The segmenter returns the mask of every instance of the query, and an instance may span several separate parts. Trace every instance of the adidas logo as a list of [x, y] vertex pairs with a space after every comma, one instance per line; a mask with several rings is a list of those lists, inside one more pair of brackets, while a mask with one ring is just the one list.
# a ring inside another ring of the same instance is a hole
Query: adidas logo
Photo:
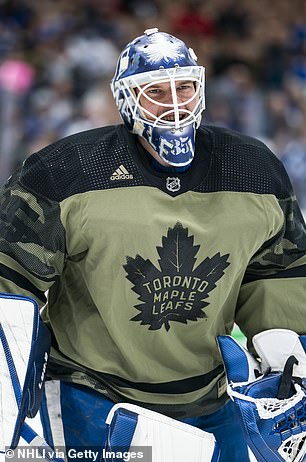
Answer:
[[110, 180], [128, 180], [133, 179], [133, 175], [129, 173], [123, 165], [120, 165], [112, 175], [111, 174]]

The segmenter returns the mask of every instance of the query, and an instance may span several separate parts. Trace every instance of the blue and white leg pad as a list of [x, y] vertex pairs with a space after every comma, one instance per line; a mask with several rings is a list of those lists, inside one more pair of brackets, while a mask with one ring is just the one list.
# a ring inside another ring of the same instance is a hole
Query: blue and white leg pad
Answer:
[[39, 407], [49, 354], [51, 339], [49, 331], [45, 325], [40, 321], [38, 304], [30, 298], [1, 293], [0, 298], [0, 452], [4, 451], [5, 447], [15, 448], [24, 429], [23, 424], [26, 417], [34, 417]]
[[186, 462], [187, 460], [201, 462], [217, 462], [219, 451], [213, 434], [201, 430], [192, 426], [138, 406], [126, 403], [120, 403], [113, 406], [107, 417], [106, 422], [109, 426], [109, 431], [107, 443], [105, 451], [106, 460], [116, 460], [116, 462], [124, 460], [117, 456], [123, 449], [137, 452], [137, 448], [141, 448], [148, 447], [152, 448], [152, 459], [147, 459], [153, 462]]
[[253, 339], [253, 344], [260, 360], [259, 362], [244, 348], [230, 336], [218, 336], [218, 342], [225, 366], [228, 382], [228, 393], [235, 403], [240, 417], [241, 423], [248, 445], [259, 462], [275, 462], [279, 461], [294, 462], [306, 462], [306, 336], [300, 336], [293, 331], [282, 329], [271, 329], [255, 335]]

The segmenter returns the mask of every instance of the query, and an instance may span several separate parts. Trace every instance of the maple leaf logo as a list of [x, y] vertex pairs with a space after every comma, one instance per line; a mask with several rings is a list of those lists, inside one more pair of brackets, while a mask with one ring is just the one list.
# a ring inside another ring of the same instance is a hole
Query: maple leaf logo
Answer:
[[156, 268], [151, 261], [138, 255], [134, 258], [127, 256], [127, 264], [123, 266], [127, 274], [127, 278], [133, 285], [132, 290], [138, 294], [138, 299], [142, 302], [134, 307], [140, 312], [130, 320], [137, 321], [142, 325], [150, 325], [149, 330], [158, 330], [164, 325], [168, 332], [170, 328], [170, 321], [177, 321], [185, 324], [189, 321], [196, 321], [200, 318], [208, 318], [203, 309], [210, 304], [205, 300], [216, 286], [217, 281], [224, 275], [224, 270], [231, 264], [227, 261], [229, 254], [221, 256], [219, 252], [211, 258], [207, 257], [196, 267], [196, 255], [200, 247], [199, 245], [194, 245], [194, 236], [188, 236], [188, 228], [184, 228], [178, 221], [173, 228], [168, 228], [167, 236], [162, 236], [162, 246], [156, 248], [160, 258], [159, 263], [160, 269]]

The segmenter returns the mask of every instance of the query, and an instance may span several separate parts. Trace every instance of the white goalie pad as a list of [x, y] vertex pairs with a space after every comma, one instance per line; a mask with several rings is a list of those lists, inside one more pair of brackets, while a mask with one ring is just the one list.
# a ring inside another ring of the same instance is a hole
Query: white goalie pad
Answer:
[[40, 322], [38, 305], [35, 301], [25, 297], [4, 294], [0, 294], [0, 452], [4, 451], [5, 447], [15, 447], [18, 443], [22, 426], [26, 416], [33, 418], [38, 409], [42, 390], [49, 352], [50, 338], [49, 330]]
[[[119, 412], [124, 418], [134, 416], [137, 422], [130, 442], [130, 447], [152, 447], [152, 459], [149, 457], [150, 462], [182, 462], [191, 461], [204, 462], [217, 461], [219, 452], [213, 434], [206, 432], [194, 427], [158, 413], [138, 406], [126, 403], [120, 403], [113, 406], [107, 417], [106, 422], [109, 426], [109, 437], [107, 447], [107, 451], [117, 451], [114, 442], [118, 445], [123, 440], [115, 432], [125, 432], [126, 428], [125, 424], [121, 425], [115, 422]], [[111, 437], [115, 434], [115, 438]]]

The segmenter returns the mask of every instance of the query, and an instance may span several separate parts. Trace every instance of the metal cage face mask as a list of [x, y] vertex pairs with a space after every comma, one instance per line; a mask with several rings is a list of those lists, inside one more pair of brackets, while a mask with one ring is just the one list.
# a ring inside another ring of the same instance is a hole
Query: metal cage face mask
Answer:
[[122, 53], [119, 59], [116, 73], [111, 85], [114, 97], [123, 120], [130, 131], [144, 138], [167, 164], [174, 166], [184, 166], [189, 164], [194, 157], [195, 135], [196, 129], [200, 125], [202, 112], [205, 108], [204, 83], [204, 67], [196, 65], [196, 58], [192, 50], [187, 48], [184, 42], [168, 34], [158, 32], [154, 29], [130, 43]]

